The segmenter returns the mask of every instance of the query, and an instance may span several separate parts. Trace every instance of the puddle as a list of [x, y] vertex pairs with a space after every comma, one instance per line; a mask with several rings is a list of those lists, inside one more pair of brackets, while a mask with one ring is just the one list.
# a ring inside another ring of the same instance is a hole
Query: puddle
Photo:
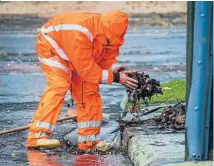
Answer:
[[52, 166], [65, 166], [69, 165], [82, 166], [115, 166], [132, 165], [129, 163], [127, 163], [127, 158], [125, 158], [121, 155], [117, 156], [107, 155], [103, 156], [93, 155], [75, 155], [77, 156], [66, 154], [60, 155], [56, 155], [50, 156], [45, 153], [43, 153], [35, 151], [27, 151], [27, 155], [29, 163], [29, 165], [34, 165], [41, 166], [49, 164]]

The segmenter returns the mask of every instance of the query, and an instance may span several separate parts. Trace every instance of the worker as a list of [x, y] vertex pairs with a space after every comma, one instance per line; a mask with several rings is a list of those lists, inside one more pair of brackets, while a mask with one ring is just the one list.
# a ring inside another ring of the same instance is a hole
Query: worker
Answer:
[[124, 42], [124, 36], [126, 32], [128, 24], [128, 19], [127, 15], [120, 11], [116, 10], [100, 14], [85, 12], [73, 12], [61, 14], [51, 19], [42, 27], [38, 37], [36, 48], [40, 65], [47, 79], [47, 86], [43, 96], [42, 96], [33, 120], [27, 140], [27, 148], [40, 147], [47, 148], [60, 146], [59, 140], [49, 138], [50, 134], [52, 133], [64, 102], [64, 97], [69, 89], [75, 101], [77, 106], [78, 147], [81, 150], [87, 151], [106, 144], [99, 140], [99, 136], [102, 120], [102, 102], [99, 93], [99, 84], [111, 84], [114, 82], [119, 83], [129, 88], [136, 88], [137, 81], [127, 75], [133, 72], [118, 64], [116, 57], [119, 55], [119, 48]]

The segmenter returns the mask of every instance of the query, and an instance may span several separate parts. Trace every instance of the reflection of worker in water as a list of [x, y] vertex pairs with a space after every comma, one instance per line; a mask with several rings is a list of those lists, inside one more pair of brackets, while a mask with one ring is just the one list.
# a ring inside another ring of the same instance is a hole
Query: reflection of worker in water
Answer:
[[54, 139], [49, 139], [49, 135], [52, 133], [61, 109], [63, 105], [65, 94], [69, 89], [77, 105], [78, 147], [83, 150], [88, 150], [95, 147], [98, 144], [103, 144], [99, 140], [99, 136], [102, 119], [102, 105], [101, 98], [99, 94], [99, 84], [111, 84], [115, 82], [122, 84], [130, 88], [135, 88], [137, 81], [127, 76], [128, 73], [132, 73], [117, 63], [116, 57], [119, 55], [119, 48], [124, 42], [124, 36], [126, 32], [128, 24], [128, 20], [127, 15], [119, 11], [113, 11], [101, 14], [82, 12], [76, 12], [61, 14], [49, 20], [42, 28], [38, 36], [37, 47], [36, 47], [41, 67], [45, 74], [48, 82], [45, 92], [41, 99], [31, 127], [27, 142], [27, 147], [57, 147], [60, 145], [58, 140]]
[[27, 157], [29, 161], [29, 165], [32, 166], [62, 166], [62, 164], [61, 164], [57, 161], [59, 157], [59, 156], [56, 155], [50, 156], [48, 154], [38, 151], [32, 150], [34, 151], [29, 150], [25, 151], [27, 152]]
[[[112, 165], [107, 162], [109, 161], [99, 161], [103, 158], [101, 158], [96, 155], [71, 155], [73, 154], [62, 155], [63, 156], [61, 159], [61, 155], [47, 155], [49, 154], [38, 151], [32, 150], [34, 151], [28, 150], [27, 151], [27, 157], [29, 161], [29, 165], [32, 166], [62, 166], [66, 164], [67, 165], [83, 166], [87, 166], [106, 165]], [[67, 162], [62, 162], [65, 161]]]

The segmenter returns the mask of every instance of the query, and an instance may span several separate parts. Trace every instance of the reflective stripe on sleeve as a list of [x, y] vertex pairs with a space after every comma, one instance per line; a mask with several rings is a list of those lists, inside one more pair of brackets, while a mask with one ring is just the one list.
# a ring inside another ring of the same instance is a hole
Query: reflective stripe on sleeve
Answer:
[[108, 70], [103, 70], [102, 73], [102, 82], [100, 83], [104, 84], [107, 84], [108, 78]]
[[98, 121], [88, 121], [86, 122], [79, 122], [77, 125], [78, 129], [84, 128], [97, 127], [101, 127], [102, 122]]
[[43, 64], [45, 64], [45, 65], [58, 68], [68, 73], [69, 74], [72, 72], [64, 66], [64, 65], [57, 61], [56, 60], [43, 58], [38, 57], [40, 62]]
[[53, 131], [53, 130], [55, 126], [47, 122], [44, 122], [38, 121], [36, 125], [36, 127], [39, 127], [47, 129]]
[[81, 142], [94, 141], [100, 140], [99, 134], [95, 134], [97, 135], [82, 136], [78, 136], [78, 141]]
[[118, 63], [116, 63], [112, 65], [110, 69], [110, 70], [114, 71], [116, 68], [121, 67], [123, 66]]

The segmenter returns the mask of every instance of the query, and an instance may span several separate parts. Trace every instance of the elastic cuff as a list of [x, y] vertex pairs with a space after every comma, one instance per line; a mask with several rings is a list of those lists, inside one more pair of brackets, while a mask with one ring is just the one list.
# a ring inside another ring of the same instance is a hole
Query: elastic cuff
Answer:
[[118, 71], [117, 73], [113, 73], [113, 82], [119, 83], [120, 77], [120, 73]]

